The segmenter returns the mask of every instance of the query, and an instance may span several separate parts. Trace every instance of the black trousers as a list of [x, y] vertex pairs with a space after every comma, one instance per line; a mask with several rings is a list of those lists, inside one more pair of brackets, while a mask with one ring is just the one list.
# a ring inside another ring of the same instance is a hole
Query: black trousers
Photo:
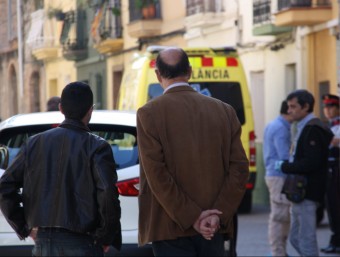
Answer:
[[188, 237], [181, 237], [177, 239], [173, 240], [169, 240], [157, 241], [153, 242], [152, 245], [154, 256], [215, 256], [226, 256], [226, 253], [224, 249], [224, 235], [216, 233], [212, 239], [213, 240], [208, 240], [204, 239], [201, 235], [197, 235]]
[[326, 205], [328, 216], [331, 231], [333, 233], [330, 240], [330, 244], [337, 247], [340, 247], [340, 181], [339, 160], [335, 161], [329, 162], [329, 169], [327, 181], [326, 201]]

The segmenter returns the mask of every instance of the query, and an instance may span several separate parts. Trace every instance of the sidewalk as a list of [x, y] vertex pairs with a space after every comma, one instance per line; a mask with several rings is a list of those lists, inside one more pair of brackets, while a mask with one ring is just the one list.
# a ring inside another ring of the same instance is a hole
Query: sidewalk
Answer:
[[[251, 214], [238, 214], [238, 228], [237, 249], [237, 253], [239, 257], [244, 256], [271, 256], [270, 251], [268, 240], [268, 228], [269, 206], [254, 206]], [[327, 215], [325, 212], [324, 218], [317, 230], [317, 234], [318, 244], [319, 248], [326, 246], [328, 243], [331, 233], [328, 224]], [[298, 256], [297, 252], [293, 248], [288, 241], [288, 246], [287, 251], [290, 256]], [[340, 256], [340, 254], [325, 254], [320, 251], [320, 256]]]

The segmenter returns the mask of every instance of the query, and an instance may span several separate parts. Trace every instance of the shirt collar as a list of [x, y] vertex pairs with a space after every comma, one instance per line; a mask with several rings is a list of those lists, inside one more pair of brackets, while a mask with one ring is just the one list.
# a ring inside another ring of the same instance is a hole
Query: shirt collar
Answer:
[[189, 84], [185, 82], [176, 82], [178, 83], [174, 83], [170, 85], [165, 89], [164, 90], [163, 94], [170, 89], [175, 87], [182, 86], [189, 86]]
[[59, 126], [59, 127], [70, 128], [78, 129], [83, 130], [90, 132], [91, 132], [88, 126], [84, 125], [80, 120], [66, 118]]
[[315, 115], [312, 113], [310, 113], [297, 123], [297, 127], [300, 132], [304, 127], [311, 119], [315, 118]]
[[281, 115], [277, 118], [284, 124], [285, 127], [289, 128], [291, 124], [283, 117]]

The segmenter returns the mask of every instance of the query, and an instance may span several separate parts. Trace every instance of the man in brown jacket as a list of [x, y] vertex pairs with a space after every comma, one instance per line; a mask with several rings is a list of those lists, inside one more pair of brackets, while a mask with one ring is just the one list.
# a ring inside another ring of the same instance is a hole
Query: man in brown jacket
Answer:
[[249, 175], [248, 161], [240, 139], [241, 131], [241, 126], [234, 110], [231, 106], [213, 98], [201, 95], [189, 86], [188, 81], [192, 73], [187, 54], [180, 48], [167, 48], [158, 55], [156, 62], [156, 75], [164, 90], [164, 94], [152, 100], [139, 109], [137, 113], [137, 128], [140, 157], [139, 233], [139, 244], [143, 245], [151, 241], [155, 256], [224, 256], [224, 234], [232, 235], [232, 218], [236, 211], [245, 191], [245, 185]]

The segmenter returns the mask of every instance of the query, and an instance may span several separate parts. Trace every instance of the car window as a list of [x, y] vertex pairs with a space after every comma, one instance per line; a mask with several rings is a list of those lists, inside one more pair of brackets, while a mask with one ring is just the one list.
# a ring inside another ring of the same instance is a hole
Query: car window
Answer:
[[[117, 169], [123, 169], [138, 164], [138, 151], [136, 133], [135, 127], [116, 125], [90, 124], [89, 126], [92, 132], [93, 133], [105, 139], [111, 146], [116, 164]], [[52, 128], [57, 125], [44, 125], [42, 126], [28, 126], [4, 130], [0, 134], [0, 148], [1, 152], [8, 152], [8, 165], [10, 165], [25, 141], [31, 136]], [[3, 167], [4, 160], [2, 160], [1, 166]]]
[[97, 127], [96, 129], [92, 128], [93, 133], [105, 139], [111, 146], [117, 167], [117, 169], [126, 168], [138, 164], [138, 152], [136, 135], [130, 131], [124, 131], [124, 128], [116, 129], [112, 131], [109, 131], [101, 129]]

